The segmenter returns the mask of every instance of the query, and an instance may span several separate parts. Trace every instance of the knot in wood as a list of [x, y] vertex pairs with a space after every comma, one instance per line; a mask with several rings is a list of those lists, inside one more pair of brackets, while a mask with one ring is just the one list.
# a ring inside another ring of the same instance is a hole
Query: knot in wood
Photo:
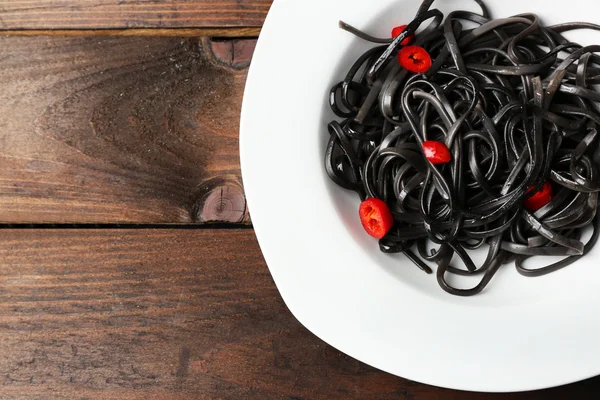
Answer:
[[239, 70], [249, 67], [256, 43], [256, 39], [229, 39], [227, 40], [205, 40], [204, 45], [211, 51], [213, 61], [220, 65]]
[[197, 204], [197, 213], [196, 217], [198, 222], [218, 222], [239, 223], [243, 221], [246, 209], [246, 201], [241, 187], [229, 185], [219, 185], [212, 188], [202, 197], [201, 204]]

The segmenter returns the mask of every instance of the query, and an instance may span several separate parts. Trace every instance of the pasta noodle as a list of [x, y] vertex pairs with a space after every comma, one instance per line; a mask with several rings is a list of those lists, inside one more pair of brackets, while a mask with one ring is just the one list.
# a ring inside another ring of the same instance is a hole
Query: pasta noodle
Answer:
[[[539, 276], [563, 268], [584, 256], [596, 243], [599, 232], [598, 203], [600, 150], [598, 146], [598, 128], [600, 124], [600, 93], [593, 86], [600, 83], [600, 46], [583, 46], [568, 41], [562, 33], [577, 29], [600, 29], [598, 25], [587, 23], [569, 23], [545, 27], [535, 14], [523, 14], [508, 18], [492, 19], [484, 4], [477, 0], [482, 12], [454, 11], [445, 16], [431, 7], [433, 0], [425, 0], [414, 19], [397, 38], [376, 38], [340, 21], [340, 27], [375, 45], [351, 65], [343, 80], [333, 86], [330, 92], [330, 105], [337, 118], [328, 125], [330, 135], [325, 156], [325, 168], [330, 178], [340, 187], [357, 192], [361, 199], [376, 197], [386, 202], [394, 217], [394, 226], [379, 242], [380, 251], [389, 253], [402, 252], [425, 272], [432, 272], [426, 262], [437, 263], [437, 279], [441, 287], [451, 294], [466, 296], [480, 293], [503, 264], [513, 263], [523, 276]], [[402, 41], [419, 30], [413, 44], [426, 49], [434, 62], [424, 74], [412, 73], [403, 68], [397, 60]], [[452, 157], [449, 163], [435, 166], [424, 157], [422, 147], [427, 139], [442, 142], [450, 149]], [[537, 210], [529, 210], [522, 204], [541, 188], [549, 181], [554, 193], [550, 201]], [[447, 274], [481, 275], [480, 283], [470, 289], [457, 288], [448, 283]], [[535, 269], [526, 268], [523, 261], [534, 256], [565, 256], [563, 260]], [[488, 246], [487, 257], [482, 265], [476, 266], [468, 253], [482, 246]], [[581, 241], [583, 229], [593, 226], [593, 235], [586, 245]], [[456, 255], [462, 260], [462, 265], [451, 265], [451, 258]], [[465, 21], [475, 24], [477, 28], [463, 29]]]

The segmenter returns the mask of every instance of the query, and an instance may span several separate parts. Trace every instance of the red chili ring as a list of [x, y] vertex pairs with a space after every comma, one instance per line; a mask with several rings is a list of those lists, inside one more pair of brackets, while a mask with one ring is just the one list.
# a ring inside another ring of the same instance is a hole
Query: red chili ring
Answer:
[[432, 64], [432, 60], [429, 54], [423, 47], [417, 46], [404, 46], [398, 54], [398, 59], [402, 67], [411, 72], [420, 73], [424, 73], [430, 68]]
[[384, 201], [374, 198], [369, 198], [362, 202], [359, 209], [359, 214], [362, 226], [369, 235], [378, 239], [383, 238], [392, 227], [394, 223], [393, 215]]
[[[535, 211], [541, 208], [547, 204], [551, 201], [553, 195], [553, 191], [552, 186], [549, 182], [545, 182], [541, 188], [530, 197], [524, 200], [524, 207], [531, 211]], [[527, 193], [531, 192], [535, 187], [534, 185], [528, 188]]]
[[443, 143], [438, 141], [431, 140], [423, 141], [423, 152], [426, 158], [434, 165], [448, 163], [451, 159], [451, 155], [450, 151], [447, 146]]

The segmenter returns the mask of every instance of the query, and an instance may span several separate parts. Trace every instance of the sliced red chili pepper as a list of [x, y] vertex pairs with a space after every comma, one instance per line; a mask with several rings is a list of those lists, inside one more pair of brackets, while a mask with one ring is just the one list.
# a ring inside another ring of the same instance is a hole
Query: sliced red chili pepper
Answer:
[[[407, 27], [407, 25], [402, 25], [393, 28], [391, 34], [392, 38], [395, 38], [401, 34]], [[415, 37], [414, 33], [409, 35], [405, 39], [401, 41], [401, 45], [407, 46]]]
[[[553, 195], [553, 191], [552, 186], [549, 182], [545, 182], [541, 188], [530, 197], [524, 201], [524, 207], [531, 211], [535, 211], [541, 208], [547, 204], [551, 201]], [[533, 184], [528, 190], [527, 193], [531, 192], [535, 187]]]
[[385, 202], [379, 199], [373, 198], [369, 198], [362, 202], [359, 209], [359, 214], [362, 225], [367, 233], [372, 236], [379, 239], [383, 238], [392, 227], [394, 222], [392, 214]]
[[423, 142], [423, 152], [426, 158], [433, 164], [441, 164], [448, 163], [451, 159], [451, 154], [448, 148], [444, 143], [437, 141], [432, 140], [428, 140]]
[[405, 46], [399, 51], [398, 55], [398, 59], [402, 67], [409, 71], [417, 73], [424, 73], [430, 68], [432, 64], [432, 60], [429, 54], [423, 47], [417, 46]]

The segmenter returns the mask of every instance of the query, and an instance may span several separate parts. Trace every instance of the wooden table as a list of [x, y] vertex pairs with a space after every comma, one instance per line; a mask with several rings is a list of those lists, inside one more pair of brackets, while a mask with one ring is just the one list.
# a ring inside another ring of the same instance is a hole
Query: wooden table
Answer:
[[[246, 73], [260, 27], [270, 5], [270, 0], [3, 0], [0, 4], [0, 194], [0, 399], [62, 398], [83, 399], [490, 399], [507, 397], [499, 394], [468, 393], [436, 388], [388, 375], [340, 353], [313, 336], [292, 317], [279, 296], [257, 245], [244, 197], [238, 157], [239, 113]], [[522, 399], [582, 398], [586, 392], [600, 389], [599, 377], [565, 387], [507, 396]]]

